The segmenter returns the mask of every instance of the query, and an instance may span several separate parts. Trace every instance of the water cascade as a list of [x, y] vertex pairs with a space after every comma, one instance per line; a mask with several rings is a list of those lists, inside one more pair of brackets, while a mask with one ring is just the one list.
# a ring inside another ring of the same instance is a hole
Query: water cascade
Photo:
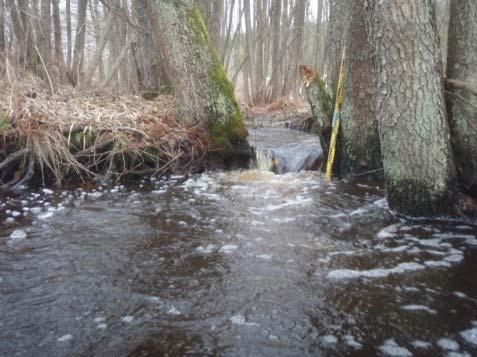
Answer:
[[[257, 169], [265, 171], [272, 171], [278, 174], [282, 174], [292, 172], [298, 172], [302, 170], [318, 170], [322, 164], [323, 158], [323, 154], [319, 138], [315, 136], [286, 129], [263, 129], [251, 130], [249, 139], [250, 145], [255, 148]], [[265, 135], [268, 140], [262, 140]]]

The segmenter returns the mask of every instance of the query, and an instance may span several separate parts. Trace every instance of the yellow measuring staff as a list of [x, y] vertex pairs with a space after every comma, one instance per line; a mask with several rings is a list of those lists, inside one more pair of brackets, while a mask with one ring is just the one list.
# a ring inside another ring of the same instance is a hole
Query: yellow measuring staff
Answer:
[[332, 123], [332, 131], [330, 143], [330, 146], [327, 163], [325, 177], [331, 179], [334, 160], [335, 156], [336, 146], [337, 140], [341, 117], [341, 107], [343, 102], [344, 96], [344, 72], [345, 52], [345, 48], [343, 48], [342, 60], [341, 63], [336, 97]]

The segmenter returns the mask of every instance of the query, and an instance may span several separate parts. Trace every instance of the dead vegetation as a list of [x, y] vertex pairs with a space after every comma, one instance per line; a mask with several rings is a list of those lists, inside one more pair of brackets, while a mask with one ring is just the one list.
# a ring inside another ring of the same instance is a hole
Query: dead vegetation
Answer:
[[44, 83], [34, 77], [17, 81], [6, 75], [0, 84], [0, 183], [3, 188], [17, 188], [38, 177], [44, 182], [52, 179], [58, 186], [66, 179], [94, 180], [119, 179], [126, 177], [149, 175], [157, 176], [174, 172], [191, 172], [200, 168], [210, 148], [206, 131], [196, 127], [188, 128], [182, 127], [172, 114], [173, 105], [171, 96], [161, 96], [150, 102], [139, 97], [130, 95], [118, 96], [89, 92], [74, 92], [71, 87], [59, 88], [52, 95]]

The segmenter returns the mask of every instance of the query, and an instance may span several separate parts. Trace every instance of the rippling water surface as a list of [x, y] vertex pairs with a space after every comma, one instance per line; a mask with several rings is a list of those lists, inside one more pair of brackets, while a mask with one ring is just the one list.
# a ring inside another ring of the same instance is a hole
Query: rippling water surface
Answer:
[[436, 355], [457, 352], [464, 356], [477, 355], [477, 239], [475, 227], [420, 224], [397, 220], [389, 214], [381, 186], [351, 182], [326, 182], [319, 172], [304, 172], [276, 175], [270, 172], [250, 170], [197, 175], [182, 183], [174, 179], [158, 182], [146, 182], [134, 187], [99, 187], [66, 191], [39, 190], [1, 199], [0, 268], [0, 355], [13, 356], [129, 355], [133, 356], [182, 355], [271, 356], [288, 355]]

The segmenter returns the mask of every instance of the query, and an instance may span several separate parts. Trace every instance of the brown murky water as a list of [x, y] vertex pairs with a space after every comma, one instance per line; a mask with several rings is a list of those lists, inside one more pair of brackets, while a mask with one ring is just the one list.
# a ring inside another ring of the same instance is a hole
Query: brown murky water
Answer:
[[92, 190], [30, 192], [0, 200], [0, 356], [112, 356], [213, 355], [235, 356], [372, 355], [406, 356], [415, 355], [477, 355], [477, 236], [475, 227], [463, 225], [418, 224], [395, 219], [388, 211], [381, 187], [353, 182], [326, 182], [319, 172], [303, 172], [277, 175], [263, 170], [209, 173], [194, 176], [179, 185], [174, 179], [160, 182], [146, 182], [134, 187], [98, 187]]

